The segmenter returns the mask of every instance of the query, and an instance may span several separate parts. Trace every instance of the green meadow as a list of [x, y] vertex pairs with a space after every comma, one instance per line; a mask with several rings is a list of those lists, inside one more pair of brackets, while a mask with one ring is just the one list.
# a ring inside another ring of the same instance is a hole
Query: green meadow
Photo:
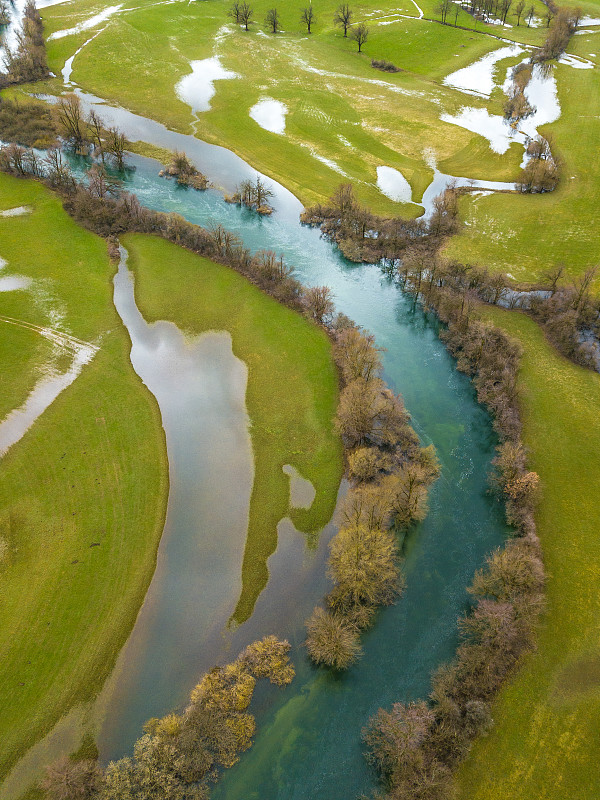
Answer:
[[[64, 212], [58, 199], [41, 185], [0, 175], [1, 208], [28, 205], [33, 210], [26, 216], [0, 218], [0, 252], [8, 264], [4, 270], [33, 278], [31, 290], [0, 293], [0, 316], [56, 328], [101, 346], [93, 359], [0, 461], [0, 536], [4, 544], [0, 572], [2, 595], [0, 606], [0, 737], [2, 741], [0, 777], [73, 706], [92, 699], [108, 674], [132, 626], [154, 570], [156, 549], [161, 535], [167, 495], [167, 462], [158, 408], [129, 363], [129, 339], [112, 305], [112, 267], [103, 240], [79, 228]], [[38, 333], [1, 321], [0, 369], [2, 377], [2, 415], [21, 405], [44, 371], [67, 368], [71, 358], [54, 350]]]
[[[440, 119], [441, 112], [455, 113], [466, 103], [501, 113], [502, 99], [468, 96], [441, 84], [445, 76], [504, 44], [501, 35], [524, 43], [542, 43], [544, 29], [522, 26], [505, 29], [475, 21], [461, 10], [456, 27], [435, 22], [434, 0], [419, 5], [426, 17], [420, 20], [413, 0], [377, 3], [377, 10], [364, 3], [354, 6], [354, 21], [365, 21], [371, 31], [363, 52], [332, 23], [337, 1], [313, 5], [318, 19], [310, 37], [300, 23], [301, 0], [287, 4], [280, 12], [283, 31], [276, 35], [265, 33], [263, 19], [271, 1], [255, 2], [255, 22], [248, 33], [237, 27], [226, 15], [230, 4], [224, 0], [196, 3], [148, 4], [113, 15], [102, 32], [76, 56], [72, 78], [86, 90], [159, 121], [171, 128], [231, 148], [257, 168], [289, 187], [305, 204], [327, 198], [341, 181], [353, 181], [360, 198], [376, 212], [418, 216], [419, 206], [391, 201], [376, 187], [378, 165], [399, 169], [411, 185], [414, 200], [419, 200], [432, 177], [431, 152], [446, 172], [488, 179], [516, 178], [520, 159], [513, 147], [507, 157], [496, 156], [480, 138]], [[191, 72], [190, 61], [215, 57], [237, 78], [217, 80], [209, 110], [195, 114], [175, 93], [177, 81]], [[47, 34], [71, 28], [102, 8], [88, 0], [43, 10]], [[249, 115], [251, 107], [265, 97], [277, 100], [287, 107], [285, 135], [264, 131]], [[93, 34], [87, 31], [48, 41], [50, 66], [59, 75], [66, 59]], [[403, 71], [393, 75], [372, 68], [371, 58], [390, 60]], [[538, 14], [544, 14], [544, 5], [534, 0]], [[518, 59], [507, 59], [505, 68]]]

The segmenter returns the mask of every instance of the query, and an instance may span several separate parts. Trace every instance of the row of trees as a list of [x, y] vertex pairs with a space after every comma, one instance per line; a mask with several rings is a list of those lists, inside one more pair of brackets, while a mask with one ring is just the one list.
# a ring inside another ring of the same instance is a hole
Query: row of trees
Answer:
[[5, 48], [4, 60], [5, 74], [0, 74], [0, 90], [4, 86], [42, 80], [49, 76], [45, 45], [43, 35], [43, 25], [42, 20], [33, 0], [28, 0], [24, 10], [21, 29], [16, 34], [17, 43], [15, 49]]
[[544, 604], [543, 594], [545, 578], [540, 545], [536, 534], [534, 513], [539, 487], [538, 475], [527, 468], [526, 452], [520, 440], [521, 428], [515, 379], [521, 356], [521, 348], [499, 329], [476, 319], [474, 298], [466, 287], [479, 284], [479, 276], [469, 268], [426, 251], [407, 251], [404, 255], [398, 276], [404, 288], [436, 312], [447, 327], [443, 337], [451, 353], [457, 358], [457, 367], [472, 377], [480, 401], [490, 409], [501, 441], [490, 480], [491, 489], [504, 500], [507, 520], [515, 529], [515, 536], [488, 557], [485, 566], [476, 573], [469, 591], [474, 601], [471, 610], [458, 622], [462, 640], [454, 660], [434, 674], [429, 702], [394, 704], [390, 710], [380, 709], [363, 732], [368, 757], [379, 773], [390, 800], [444, 800], [453, 796], [453, 772], [466, 756], [474, 739], [488, 730], [492, 723], [489, 705], [507, 677], [512, 674], [523, 654], [531, 649], [539, 616]]
[[55, 113], [59, 135], [78, 154], [86, 155], [92, 152], [104, 165], [108, 157], [119, 171], [125, 168], [125, 156], [127, 141], [124, 135], [115, 127], [106, 128], [100, 116], [93, 109], [86, 115], [79, 98], [76, 94], [71, 93], [60, 97], [55, 107]]
[[189, 704], [182, 714], [171, 713], [161, 719], [152, 719], [146, 723], [144, 735], [135, 743], [133, 756], [110, 763], [104, 770], [93, 760], [72, 761], [66, 757], [48, 768], [42, 787], [48, 800], [207, 800], [212, 782], [217, 779], [220, 770], [233, 766], [239, 760], [239, 754], [251, 747], [256, 721], [248, 710], [257, 680], [265, 678], [275, 685], [282, 686], [289, 684], [295, 675], [289, 659], [290, 644], [271, 635], [248, 646], [235, 661], [223, 667], [216, 667], [204, 675], [191, 694]]
[[[454, 3], [454, 0], [441, 0], [437, 7], [437, 11], [441, 16], [442, 22], [446, 23], [448, 16], [454, 15], [454, 24], [456, 25], [458, 14], [462, 10], [479, 20], [486, 22], [506, 24], [510, 12], [518, 27], [524, 20], [530, 26], [535, 16], [535, 6], [531, 3], [527, 4], [524, 0], [519, 0], [515, 4], [513, 0], [464, 0], [460, 3]], [[548, 27], [554, 16], [554, 12], [549, 7], [544, 16]]]
[[[356, 25], [352, 24], [353, 13], [348, 4], [341, 4], [334, 14], [334, 24], [342, 27], [346, 38], [350, 29], [350, 37], [354, 39], [358, 46], [358, 51], [362, 52], [362, 47], [368, 38], [369, 32], [368, 28], [363, 22]], [[246, 32], [253, 22], [254, 10], [252, 6], [244, 0], [235, 0], [228, 13], [231, 18], [238, 24], [243, 25]], [[282, 31], [281, 18], [277, 8], [271, 8], [266, 13], [264, 20], [265, 27], [274, 35]], [[317, 19], [312, 3], [302, 9], [300, 15], [300, 22], [306, 26], [308, 34], [311, 34]]]
[[553, 22], [543, 46], [533, 53], [532, 62], [542, 63], [558, 58], [566, 49], [572, 36], [576, 31], [583, 16], [581, 8], [556, 7], [553, 3], [549, 3], [549, 13], [553, 14]]
[[382, 366], [379, 351], [372, 336], [359, 329], [344, 317], [338, 317], [331, 327], [334, 343], [334, 355], [343, 384], [336, 420], [345, 448], [348, 478], [353, 482], [341, 507], [339, 530], [330, 545], [328, 572], [334, 586], [325, 598], [324, 607], [316, 607], [307, 623], [307, 649], [313, 661], [338, 670], [345, 669], [357, 659], [361, 652], [359, 635], [372, 621], [377, 608], [394, 602], [403, 588], [397, 535], [414, 521], [423, 519], [426, 514], [428, 485], [440, 474], [433, 448], [421, 448], [400, 398], [392, 394], [381, 379]]
[[387, 219], [376, 216], [360, 205], [357, 201], [351, 184], [341, 184], [326, 204], [317, 204], [305, 210], [301, 215], [301, 223], [313, 226], [319, 226], [325, 236], [336, 243], [345, 257], [356, 262], [376, 263], [382, 260], [392, 263], [409, 247], [417, 241], [435, 251], [442, 239], [458, 229], [458, 190], [450, 188], [434, 201], [434, 211], [428, 223], [421, 219], [405, 220], [398, 218]]

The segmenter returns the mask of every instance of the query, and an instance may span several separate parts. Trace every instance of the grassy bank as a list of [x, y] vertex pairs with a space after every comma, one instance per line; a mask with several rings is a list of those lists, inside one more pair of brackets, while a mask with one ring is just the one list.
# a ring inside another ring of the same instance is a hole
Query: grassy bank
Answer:
[[[262, 293], [245, 279], [230, 269], [201, 258], [161, 239], [139, 235], [128, 235], [122, 240], [130, 255], [129, 264], [136, 276], [136, 301], [147, 321], [168, 320], [192, 335], [211, 330], [227, 330], [232, 336], [233, 353], [248, 366], [247, 407], [252, 424], [251, 435], [254, 456], [255, 474], [250, 503], [249, 522], [242, 572], [242, 590], [233, 619], [241, 623], [250, 616], [256, 600], [268, 580], [267, 560], [277, 547], [277, 523], [288, 514], [298, 529], [308, 533], [317, 531], [329, 521], [333, 512], [342, 469], [341, 446], [332, 424], [337, 404], [337, 374], [332, 361], [329, 339], [323, 331]], [[291, 464], [315, 486], [316, 497], [309, 511], [289, 509], [289, 480], [281, 468], [286, 464]]]
[[478, 741], [460, 773], [460, 799], [465, 800], [526, 800], [530, 798], [594, 800], [598, 795], [596, 754], [600, 745], [600, 731], [597, 722], [600, 711], [600, 674], [597, 645], [598, 618], [600, 614], [600, 508], [598, 504], [600, 429], [600, 375], [578, 368], [555, 353], [536, 324], [522, 314], [487, 308], [484, 315], [522, 343], [524, 354], [519, 379], [525, 443], [529, 449], [531, 466], [541, 477], [544, 495], [536, 517], [548, 575], [547, 597], [548, 605], [536, 652], [528, 658], [520, 672], [500, 696], [493, 709], [495, 726], [488, 737]]
[[[517, 177], [519, 160], [512, 151], [506, 158], [494, 154], [478, 137], [440, 119], [441, 112], [454, 113], [466, 104], [501, 112], [502, 99], [468, 96], [442, 85], [442, 78], [504, 44], [499, 35], [532, 44], [543, 41], [543, 28], [485, 26], [462, 11], [457, 28], [419, 17], [413, 1], [353, 4], [354, 20], [367, 22], [370, 32], [363, 54], [332, 23], [338, 0], [327, 0], [314, 9], [318, 20], [310, 37], [299, 20], [305, 0], [295, 0], [280, 9], [283, 32], [275, 36], [264, 31], [264, 17], [271, 0], [254, 2], [255, 23], [247, 34], [228, 19], [229, 0], [206, 3], [140, 4], [127, 2], [75, 59], [73, 77], [83, 88], [176, 129], [231, 148], [256, 167], [284, 184], [307, 205], [329, 196], [342, 179], [355, 182], [360, 199], [380, 214], [419, 215], [419, 207], [390, 200], [377, 188], [377, 166], [398, 168], [409, 182], [417, 201], [433, 175], [424, 151], [433, 150], [447, 172], [478, 178], [501, 179]], [[216, 81], [210, 110], [193, 115], [189, 106], [176, 96], [175, 85], [191, 71], [190, 62], [215, 56], [238, 77]], [[47, 33], [65, 29], [92, 16], [101, 7], [89, 0], [77, 0], [67, 6], [43, 9]], [[285, 135], [264, 131], [249, 115], [252, 106], [266, 96], [284, 103], [287, 109]], [[48, 42], [50, 66], [58, 75], [68, 57], [96, 31], [99, 27]], [[371, 58], [388, 59], [404, 70], [394, 75], [371, 68]], [[426, 17], [437, 17], [434, 0], [419, 3]], [[542, 16], [546, 8], [535, 0], [536, 11]]]
[[[57, 199], [41, 185], [0, 175], [0, 196], [3, 209], [26, 204], [33, 208], [31, 215], [0, 219], [0, 253], [8, 262], [7, 269], [34, 279], [31, 291], [0, 293], [0, 313], [42, 326], [49, 325], [89, 341], [100, 341], [100, 350], [70, 387], [42, 414], [28, 433], [0, 460], [0, 533], [8, 548], [0, 567], [2, 591], [0, 602], [0, 735], [1, 741], [0, 776], [74, 704], [91, 699], [100, 688], [132, 626], [154, 570], [155, 554], [161, 533], [167, 493], [167, 468], [164, 442], [157, 405], [134, 373], [129, 360], [129, 339], [112, 305], [112, 273], [104, 241], [80, 228], [66, 215]], [[19, 405], [38, 378], [42, 366], [67, 367], [66, 355], [54, 357], [45, 339], [1, 322], [2, 399], [6, 409]]]

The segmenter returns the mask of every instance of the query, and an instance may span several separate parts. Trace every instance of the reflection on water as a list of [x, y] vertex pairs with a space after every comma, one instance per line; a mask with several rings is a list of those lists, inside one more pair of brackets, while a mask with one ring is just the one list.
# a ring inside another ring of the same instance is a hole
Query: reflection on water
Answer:
[[202, 671], [214, 663], [208, 642], [220, 641], [239, 594], [241, 570], [253, 476], [253, 462], [245, 400], [247, 367], [232, 354], [230, 334], [210, 332], [189, 340], [173, 323], [163, 322], [148, 325], [136, 307], [132, 277], [123, 257], [115, 281], [114, 303], [132, 339], [131, 360], [135, 370], [158, 401], [165, 430], [169, 463], [170, 492], [165, 528], [161, 542], [155, 574], [131, 636], [121, 653], [114, 673], [104, 690], [101, 705], [106, 711], [106, 723], [100, 732], [99, 745], [114, 755], [115, 740], [124, 747], [140, 735], [143, 722], [182, 702]]

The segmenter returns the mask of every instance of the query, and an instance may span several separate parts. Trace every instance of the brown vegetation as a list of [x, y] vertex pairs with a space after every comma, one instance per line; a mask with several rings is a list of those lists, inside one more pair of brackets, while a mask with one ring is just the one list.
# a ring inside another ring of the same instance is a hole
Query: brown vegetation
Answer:
[[250, 747], [255, 729], [255, 721], [248, 709], [258, 679], [265, 678], [275, 685], [283, 686], [290, 683], [295, 672], [289, 661], [290, 644], [271, 635], [248, 646], [234, 662], [223, 667], [216, 667], [206, 674], [192, 691], [189, 704], [182, 714], [171, 713], [161, 719], [153, 719], [145, 724], [145, 734], [135, 744], [133, 757], [126, 757], [110, 763], [104, 771], [93, 761], [73, 761], [63, 759], [47, 769], [47, 776], [41, 785], [48, 800], [122, 800], [129, 797], [138, 800], [203, 800], [208, 797], [210, 784], [216, 779], [220, 770], [233, 766], [239, 760], [239, 754]]
[[58, 130], [52, 112], [45, 103], [37, 102], [21, 102], [0, 98], [0, 140], [7, 142], [13, 142], [26, 147], [46, 148], [54, 145], [57, 141]]
[[328, 572], [334, 586], [325, 599], [325, 609], [317, 607], [307, 623], [307, 648], [313, 662], [344, 670], [357, 659], [360, 653], [358, 634], [370, 624], [377, 607], [393, 603], [403, 588], [399, 559], [398, 533], [426, 515], [427, 488], [440, 472], [433, 448], [421, 448], [401, 400], [388, 389], [380, 377], [382, 365], [373, 337], [356, 327], [346, 317], [338, 316], [331, 324], [335, 358], [343, 384], [336, 421], [345, 447], [347, 462], [347, 474], [353, 484], [347, 494], [341, 509], [339, 531], [330, 544]]
[[183, 152], [174, 151], [170, 163], [163, 168], [158, 175], [162, 176], [165, 175], [175, 177], [178, 185], [189, 186], [199, 191], [206, 190], [210, 185], [208, 178], [199, 171]]
[[10, 85], [32, 82], [45, 79], [49, 76], [43, 32], [43, 25], [41, 17], [36, 7], [34, 0], [28, 0], [24, 10], [22, 28], [17, 34], [17, 45], [14, 51], [6, 50], [4, 57], [6, 73], [0, 73], [0, 89]]
[[401, 69], [385, 59], [381, 60], [371, 59], [371, 65], [372, 67], [384, 72], [391, 73], [397, 73], [402, 71]]

